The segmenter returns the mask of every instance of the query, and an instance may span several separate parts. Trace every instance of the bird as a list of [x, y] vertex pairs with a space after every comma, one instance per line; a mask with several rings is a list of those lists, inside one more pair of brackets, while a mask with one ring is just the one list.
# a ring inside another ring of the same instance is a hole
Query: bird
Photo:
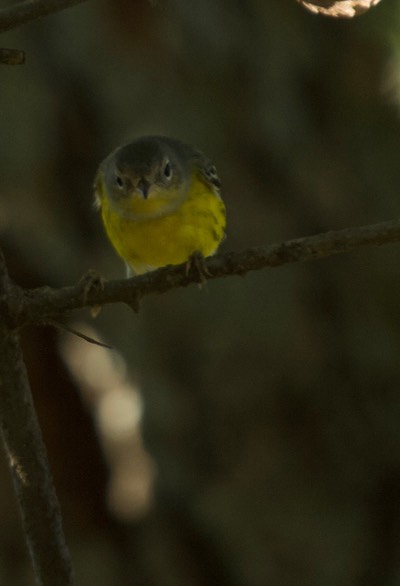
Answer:
[[190, 259], [198, 254], [203, 259], [214, 254], [225, 237], [226, 209], [220, 194], [221, 183], [215, 165], [198, 149], [180, 140], [163, 136], [144, 136], [117, 148], [106, 157], [100, 165], [95, 180], [95, 203], [100, 212], [105, 231], [113, 247], [126, 264], [128, 277], [145, 273], [164, 266], [185, 263], [190, 264]]

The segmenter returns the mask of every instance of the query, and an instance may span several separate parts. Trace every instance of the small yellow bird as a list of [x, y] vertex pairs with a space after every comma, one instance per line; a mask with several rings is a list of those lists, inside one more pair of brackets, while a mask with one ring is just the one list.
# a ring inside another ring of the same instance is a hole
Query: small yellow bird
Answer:
[[176, 139], [159, 136], [145, 136], [116, 149], [101, 163], [95, 181], [95, 196], [107, 234], [117, 252], [127, 265], [128, 275], [139, 274], [170, 264], [179, 264], [189, 260], [193, 253], [198, 252], [205, 257], [214, 254], [223, 239], [226, 222], [225, 206], [220, 196], [220, 183], [215, 166], [197, 149]]

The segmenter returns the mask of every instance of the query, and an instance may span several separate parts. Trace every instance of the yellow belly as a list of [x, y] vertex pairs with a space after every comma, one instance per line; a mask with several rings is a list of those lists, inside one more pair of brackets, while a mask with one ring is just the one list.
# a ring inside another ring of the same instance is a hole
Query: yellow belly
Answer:
[[224, 236], [225, 222], [225, 205], [209, 186], [199, 179], [195, 179], [188, 190], [188, 196], [176, 210], [164, 216], [134, 220], [125, 217], [110, 207], [108, 197], [102, 197], [102, 218], [109, 238], [118, 253], [132, 269], [137, 274], [170, 264], [179, 264], [188, 260], [191, 254], [196, 251], [200, 252], [206, 257], [212, 255], [216, 251]]

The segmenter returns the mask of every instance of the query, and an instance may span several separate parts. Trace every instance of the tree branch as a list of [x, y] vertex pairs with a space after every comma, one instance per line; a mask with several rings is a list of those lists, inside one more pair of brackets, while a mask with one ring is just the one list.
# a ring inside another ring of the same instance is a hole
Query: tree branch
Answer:
[[[185, 287], [192, 283], [199, 282], [199, 275], [195, 267], [191, 267], [187, 275], [186, 265], [171, 266], [126, 280], [104, 282], [100, 288], [97, 284], [92, 288], [82, 284], [58, 289], [47, 287], [30, 290], [24, 290], [15, 286], [8, 309], [9, 321], [17, 328], [29, 323], [38, 323], [52, 319], [57, 319], [68, 311], [84, 307], [100, 306], [108, 303], [123, 302], [136, 309], [141, 298], [147, 295], [156, 293], [160, 294], [179, 287]], [[378, 224], [333, 231], [262, 247], [252, 248], [242, 252], [233, 252], [217, 255], [204, 260], [208, 279], [212, 279], [234, 275], [243, 275], [250, 271], [297, 262], [304, 262], [352, 251], [363, 246], [378, 245], [400, 241], [400, 219]]]
[[83, 2], [87, 0], [26, 0], [14, 6], [0, 9], [0, 33], [15, 28], [28, 22], [55, 12], [57, 12]]
[[45, 586], [73, 586], [73, 581], [71, 564], [63, 533], [60, 509], [53, 485], [46, 454], [34, 408], [28, 380], [17, 333], [9, 328], [1, 310], [8, 304], [13, 291], [13, 286], [8, 277], [3, 257], [0, 253], [0, 429], [12, 473], [14, 486], [19, 503], [25, 534], [32, 560], [37, 584]]
[[[95, 307], [110, 303], [125, 302], [136, 309], [141, 298], [149, 294], [161, 293], [199, 281], [199, 270], [193, 265], [187, 273], [185, 264], [167, 267], [127, 280], [104, 282], [94, 273], [77, 285], [58, 289], [46, 287], [29, 290], [21, 289], [9, 279], [3, 259], [0, 254], [0, 428], [9, 458], [28, 542], [37, 575], [44, 586], [68, 586], [73, 583], [72, 572], [62, 530], [59, 508], [52, 484], [46, 456], [34, 410], [16, 329], [30, 323], [41, 323], [62, 317], [70, 310], [85, 307]], [[205, 270], [209, 279], [245, 274], [250, 271], [297, 262], [305, 262], [355, 250], [363, 246], [378, 245], [400, 241], [400, 219], [378, 224], [329, 232], [238, 252], [232, 252], [205, 259]]]

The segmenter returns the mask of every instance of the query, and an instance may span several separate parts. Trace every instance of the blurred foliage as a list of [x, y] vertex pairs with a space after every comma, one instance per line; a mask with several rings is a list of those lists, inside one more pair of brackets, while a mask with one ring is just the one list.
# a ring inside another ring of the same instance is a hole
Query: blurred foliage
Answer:
[[[34, 395], [48, 450], [79, 584], [100, 586], [142, 584], [146, 586], [261, 585], [380, 586], [400, 584], [400, 249], [393, 245], [304, 265], [289, 266], [145, 299], [138, 316], [125, 307], [106, 307], [95, 321], [85, 311], [71, 316], [75, 327], [88, 327], [116, 349], [112, 355], [117, 364], [114, 381], [100, 391], [98, 370], [106, 359], [99, 348], [97, 362], [90, 362], [88, 344], [43, 327], [24, 332], [24, 347]], [[84, 4], [2, 35], [2, 45], [27, 51], [24, 67], [1, 67], [0, 236], [12, 276], [23, 286], [59, 286], [77, 282], [89, 267], [98, 269], [106, 278], [122, 277], [125, 269], [106, 240], [92, 202], [92, 183], [98, 163], [117, 145], [135, 136], [154, 133], [172, 135], [195, 144], [216, 161], [228, 210], [228, 235], [222, 250], [238, 249], [327, 230], [390, 219], [400, 216], [400, 130], [399, 113], [400, 65], [400, 12], [398, 3], [388, 0], [358, 19], [341, 21], [313, 17], [292, 0], [205, 0], [195, 3], [179, 0], [160, 2], [105, 0]], [[12, 586], [33, 584], [5, 462], [0, 499], [0, 581]]]

